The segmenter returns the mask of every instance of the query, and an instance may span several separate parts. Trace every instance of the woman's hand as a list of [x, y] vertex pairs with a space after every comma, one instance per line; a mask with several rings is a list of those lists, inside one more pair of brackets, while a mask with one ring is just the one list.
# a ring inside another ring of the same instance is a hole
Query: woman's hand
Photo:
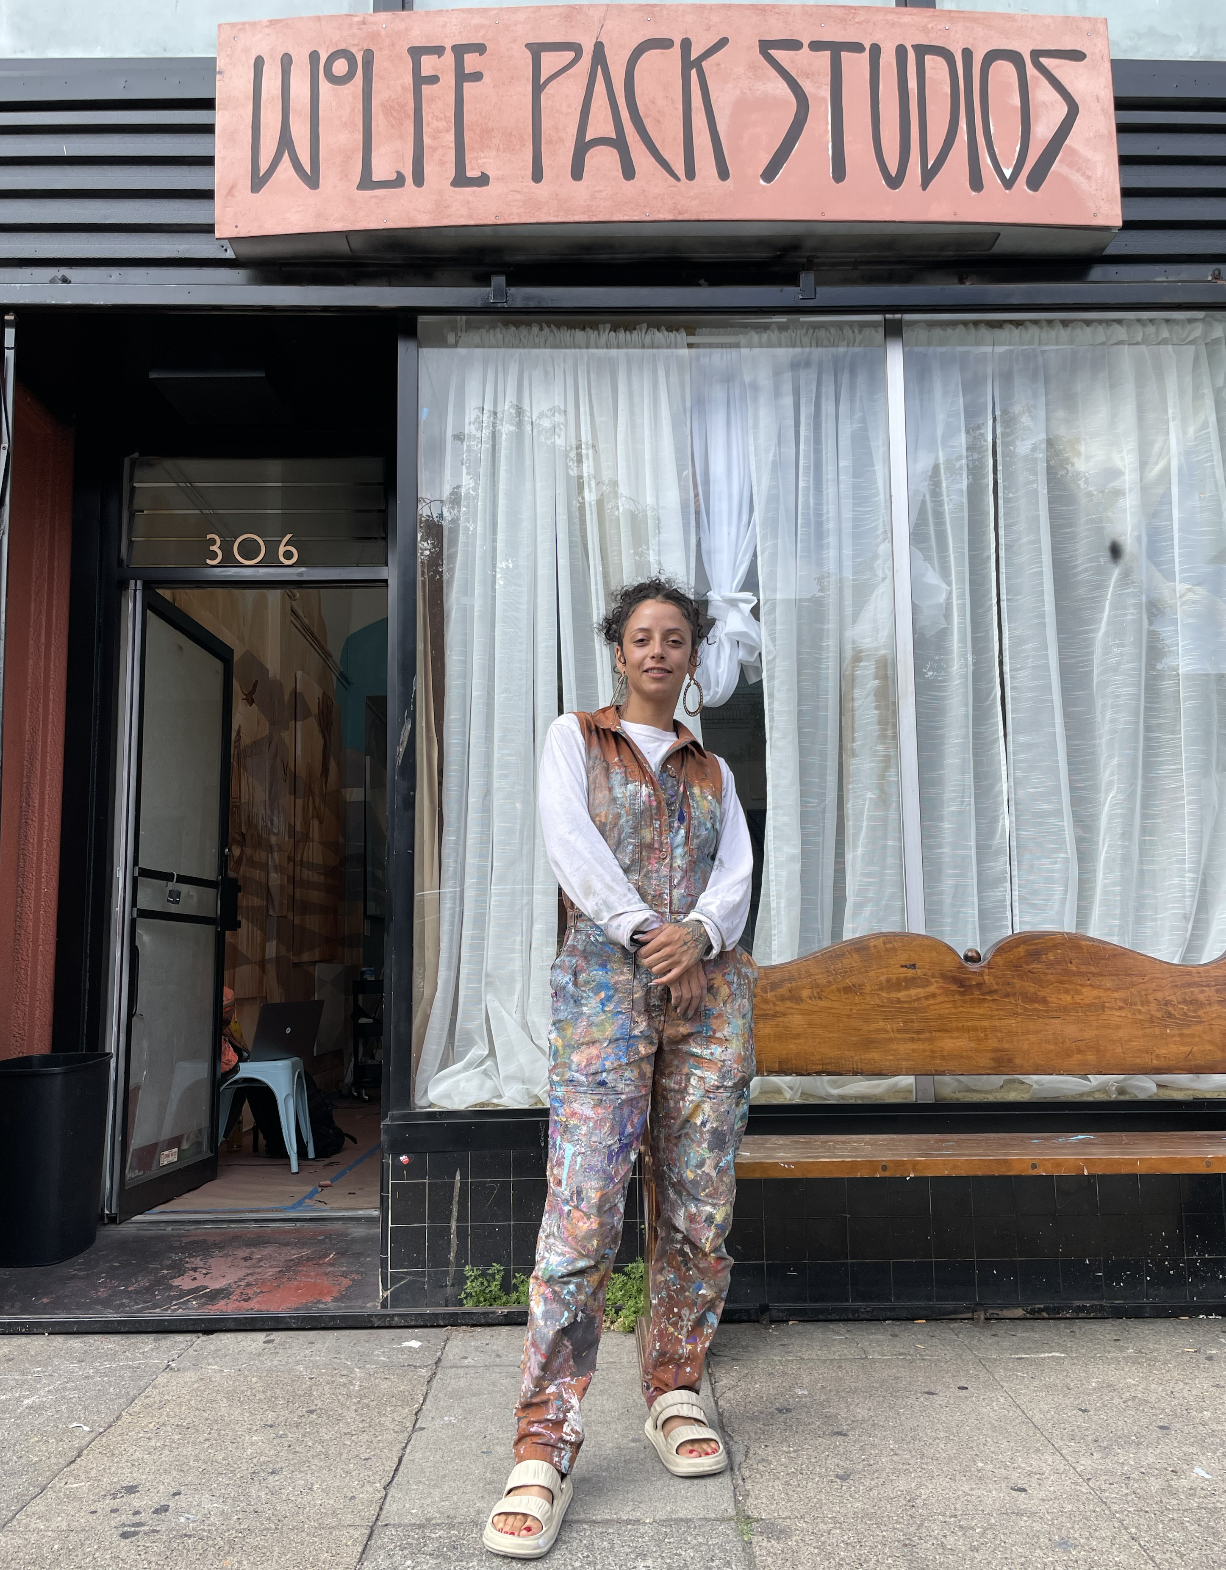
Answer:
[[707, 981], [705, 966], [700, 962], [696, 962], [675, 981], [668, 985], [674, 1010], [684, 1018], [690, 1019], [700, 1013], [705, 1004]]
[[699, 957], [708, 946], [708, 934], [702, 924], [695, 921], [671, 924], [654, 929], [639, 949], [639, 956], [651, 971], [656, 984], [669, 986], [674, 1007], [685, 1018], [693, 1017], [705, 1002], [707, 977]]

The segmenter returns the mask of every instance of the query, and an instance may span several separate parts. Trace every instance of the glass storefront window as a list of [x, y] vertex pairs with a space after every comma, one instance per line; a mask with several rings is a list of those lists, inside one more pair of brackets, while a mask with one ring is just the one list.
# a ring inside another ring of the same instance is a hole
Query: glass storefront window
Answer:
[[[593, 624], [617, 584], [662, 569], [703, 595], [716, 618], [703, 666], [709, 697], [701, 738], [732, 765], [755, 845], [755, 889], [745, 942], [761, 964], [779, 964], [860, 934], [905, 928], [883, 323], [759, 321], [630, 328], [435, 322], [422, 324], [420, 435], [419, 722], [414, 1047], [418, 1106], [537, 1105], [545, 1095], [550, 968], [558, 940], [558, 896], [537, 828], [536, 765], [545, 731], [557, 714], [610, 702], [613, 666]], [[1177, 963], [1203, 963], [1226, 950], [1226, 701], [1219, 690], [1226, 665], [1226, 316], [1159, 319], [906, 324], [903, 352], [922, 857], [928, 933], [965, 952], [1026, 929], [1076, 930]], [[938, 1099], [1226, 1095], [1226, 1080], [1043, 1077], [1020, 1080], [937, 1079]], [[911, 1080], [760, 1079], [757, 1099], [912, 1099]]]
[[[927, 931], [959, 949], [986, 950], [1012, 931], [1073, 930], [1174, 963], [1203, 964], [1226, 951], [1226, 493], [1222, 457], [1226, 428], [1226, 317], [1075, 322], [919, 323], [907, 327], [905, 356], [917, 714]], [[1029, 1081], [937, 1080], [937, 1097], [1226, 1094], [1226, 1079], [1044, 1079]]]
[[[702, 719], [702, 736], [735, 770], [761, 867], [747, 942], [760, 962], [776, 964], [861, 933], [903, 926], [885, 375], [882, 323], [781, 322], [629, 329], [438, 322], [422, 326], [420, 443], [419, 746], [415, 1030], [417, 1104], [443, 1106], [538, 1104], [545, 1097], [550, 968], [558, 945], [558, 897], [539, 831], [534, 776], [546, 729], [558, 714], [610, 702], [614, 668], [594, 625], [618, 585], [662, 570], [707, 597], [717, 616], [704, 663], [723, 672]], [[809, 1086], [813, 1093], [911, 1095], [907, 1081]], [[797, 1097], [806, 1087], [758, 1082], [758, 1094]]]

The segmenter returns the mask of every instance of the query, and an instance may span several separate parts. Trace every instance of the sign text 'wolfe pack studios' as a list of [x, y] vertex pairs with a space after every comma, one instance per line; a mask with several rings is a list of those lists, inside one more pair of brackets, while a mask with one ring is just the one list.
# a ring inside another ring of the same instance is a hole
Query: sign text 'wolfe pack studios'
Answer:
[[670, 4], [455, 10], [302, 18], [231, 25], [218, 31], [217, 235], [227, 238], [372, 230], [414, 230], [496, 225], [706, 223], [787, 229], [802, 225], [950, 224], [1110, 230], [1121, 223], [1107, 24], [1095, 19], [876, 8]]

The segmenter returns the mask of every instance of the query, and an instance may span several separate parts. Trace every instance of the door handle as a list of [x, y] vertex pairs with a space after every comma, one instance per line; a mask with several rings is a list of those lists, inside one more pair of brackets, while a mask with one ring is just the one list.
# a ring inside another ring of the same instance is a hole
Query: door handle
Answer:
[[240, 881], [224, 874], [220, 883], [219, 915], [222, 932], [234, 932], [240, 930], [241, 922], [238, 913], [238, 899], [242, 886]]
[[132, 1019], [138, 1011], [139, 972], [140, 968], [140, 953], [134, 931], [132, 940], [129, 973], [128, 1019]]

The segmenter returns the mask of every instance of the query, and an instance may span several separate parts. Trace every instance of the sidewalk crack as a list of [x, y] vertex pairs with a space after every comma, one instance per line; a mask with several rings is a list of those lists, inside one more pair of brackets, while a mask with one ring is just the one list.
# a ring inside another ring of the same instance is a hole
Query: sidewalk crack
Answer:
[[742, 1469], [749, 1456], [749, 1444], [737, 1438], [720, 1404], [719, 1389], [722, 1372], [718, 1379], [710, 1359], [706, 1363], [705, 1375], [721, 1431], [729, 1449], [729, 1470], [732, 1487], [736, 1529], [743, 1545], [745, 1570], [756, 1570], [757, 1562], [752, 1537], [756, 1520], [749, 1513], [745, 1505], [745, 1489]]
[[1111, 1505], [1058, 1443], [1045, 1431], [992, 1369], [978, 1349], [967, 1347], [971, 1354], [995, 1385], [1039, 1436], [1062, 1460], [1098, 1502], [1111, 1520], [1121, 1527], [1149, 1564], [1160, 1570], [1160, 1564], [1139, 1540], [1126, 1521]]
[[371, 1545], [374, 1533], [378, 1527], [391, 1489], [398, 1477], [426, 1406], [438, 1371], [453, 1331], [452, 1327], [446, 1327], [437, 1355], [427, 1375], [425, 1386], [396, 1464], [383, 1487], [378, 1507], [367, 1531], [357, 1561], [357, 1570], [359, 1570]]
[[195, 1348], [204, 1337], [201, 1332], [192, 1337], [191, 1342], [168, 1358], [161, 1367], [155, 1369], [148, 1380], [137, 1389], [126, 1403], [110, 1420], [93, 1432], [88, 1440], [37, 1491], [19, 1505], [11, 1514], [0, 1521], [0, 1533], [15, 1523], [28, 1508], [39, 1500], [85, 1456], [95, 1443], [114, 1428], [132, 1407], [163, 1375], [174, 1367], [180, 1358]]

